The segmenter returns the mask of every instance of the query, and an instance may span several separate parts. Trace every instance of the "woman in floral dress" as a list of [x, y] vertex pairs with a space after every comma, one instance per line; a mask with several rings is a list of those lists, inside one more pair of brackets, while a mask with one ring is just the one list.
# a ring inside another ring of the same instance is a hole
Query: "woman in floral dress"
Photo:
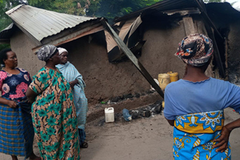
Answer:
[[46, 64], [33, 78], [33, 80], [29, 87], [27, 91], [27, 96], [30, 102], [33, 102], [32, 107], [32, 114], [33, 124], [37, 139], [38, 145], [42, 158], [48, 160], [58, 159], [59, 160], [76, 160], [80, 159], [80, 151], [77, 128], [77, 124], [76, 113], [73, 101], [73, 97], [71, 88], [68, 82], [64, 78], [60, 71], [54, 66], [59, 63], [60, 63], [60, 59], [57, 48], [52, 45], [46, 45], [39, 50], [37, 54], [39, 59], [46, 62]]
[[31, 104], [26, 102], [26, 91], [31, 81], [29, 73], [25, 70], [17, 67], [18, 63], [16, 54], [10, 49], [5, 49], [0, 52], [0, 63], [4, 66], [0, 72], [0, 90], [2, 95], [0, 98], [0, 152], [11, 155], [13, 160], [17, 160], [19, 156], [25, 156], [25, 158], [30, 158], [30, 160], [38, 160], [41, 158], [36, 156], [33, 152], [33, 142], [34, 134], [31, 113]]

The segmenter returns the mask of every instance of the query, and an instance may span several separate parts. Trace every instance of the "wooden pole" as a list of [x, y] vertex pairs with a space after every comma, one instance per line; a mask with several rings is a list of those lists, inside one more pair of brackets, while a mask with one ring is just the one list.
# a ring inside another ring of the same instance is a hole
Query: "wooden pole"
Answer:
[[164, 94], [160, 87], [159, 86], [154, 80], [148, 72], [144, 67], [138, 60], [135, 56], [126, 45], [120, 38], [117, 34], [112, 28], [106, 21], [104, 18], [101, 21], [106, 30], [107, 30], [119, 46], [122, 50], [135, 66], [145, 78], [159, 94], [162, 98], [164, 98]]

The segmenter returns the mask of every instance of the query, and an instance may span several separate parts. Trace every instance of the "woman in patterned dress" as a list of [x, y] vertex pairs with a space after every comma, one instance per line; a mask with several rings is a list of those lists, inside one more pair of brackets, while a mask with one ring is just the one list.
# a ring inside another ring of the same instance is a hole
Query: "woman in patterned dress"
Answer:
[[31, 104], [26, 102], [27, 99], [25, 94], [29, 84], [31, 83], [31, 79], [28, 72], [25, 70], [20, 68], [16, 68], [18, 64], [16, 54], [10, 49], [5, 49], [0, 52], [0, 63], [4, 66], [0, 73], [0, 90], [2, 94], [0, 98], [0, 152], [11, 155], [13, 160], [18, 160], [17, 156], [25, 156], [25, 158], [36, 159], [40, 159], [40, 157], [36, 157], [33, 151], [33, 142], [34, 134], [32, 121], [31, 114]]
[[37, 54], [39, 59], [46, 62], [46, 64], [33, 78], [33, 80], [29, 87], [27, 91], [27, 97], [30, 102], [33, 102], [32, 107], [32, 115], [34, 130], [36, 134], [38, 146], [40, 150], [41, 156], [43, 159], [50, 160], [71, 160], [76, 160], [80, 159], [80, 151], [77, 128], [77, 123], [75, 107], [74, 107], [72, 91], [69, 83], [66, 81], [61, 73], [55, 66], [60, 63], [60, 59], [57, 48], [52, 45], [46, 45], [39, 50]]
[[191, 34], [183, 39], [179, 44], [178, 50], [176, 54], [186, 65], [186, 71], [184, 77], [178, 81], [170, 83], [167, 87], [166, 86], [164, 99], [165, 103], [164, 114], [170, 125], [174, 126], [173, 133], [173, 158], [176, 160], [184, 160], [188, 159], [199, 160], [231, 160], [231, 148], [228, 141], [231, 131], [236, 128], [240, 127], [240, 118], [228, 124], [224, 125], [224, 117], [223, 110], [228, 107], [234, 108], [236, 112], [240, 113], [240, 87], [225, 81], [209, 77], [204, 73], [210, 63], [213, 51], [213, 45], [211, 39], [201, 34]]

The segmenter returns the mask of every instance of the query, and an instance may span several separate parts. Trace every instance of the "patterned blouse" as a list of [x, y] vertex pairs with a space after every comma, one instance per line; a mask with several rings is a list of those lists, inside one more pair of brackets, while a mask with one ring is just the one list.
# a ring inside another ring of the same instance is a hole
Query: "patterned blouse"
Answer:
[[31, 78], [29, 74], [26, 70], [20, 68], [16, 68], [21, 72], [18, 74], [11, 74], [3, 70], [0, 71], [0, 89], [2, 93], [2, 97], [5, 98], [13, 100], [18, 102], [26, 99], [26, 94], [25, 96], [28, 87], [31, 82]]

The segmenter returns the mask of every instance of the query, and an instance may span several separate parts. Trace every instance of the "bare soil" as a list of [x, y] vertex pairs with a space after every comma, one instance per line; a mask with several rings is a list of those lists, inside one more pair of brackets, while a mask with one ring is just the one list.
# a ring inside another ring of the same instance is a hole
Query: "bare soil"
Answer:
[[[173, 128], [168, 124], [163, 115], [158, 114], [147, 118], [141, 118], [133, 120], [129, 122], [125, 122], [121, 117], [115, 122], [111, 123], [104, 123], [104, 117], [97, 118], [97, 119], [88, 123], [86, 127], [87, 139], [89, 147], [85, 149], [81, 149], [81, 160], [121, 160], [125, 159], [130, 160], [172, 160], [172, 132]], [[238, 160], [240, 156], [239, 147], [240, 149], [240, 129], [235, 129], [231, 134], [230, 141], [232, 149], [232, 160]], [[239, 118], [239, 114], [238, 114], [231, 109], [225, 109], [225, 124], [235, 119]], [[11, 160], [10, 156], [0, 153], [0, 160]], [[34, 150], [37, 155], [39, 155], [39, 151], [35, 142], [34, 146]], [[21, 156], [20, 160], [24, 160]]]
[[[90, 146], [86, 149], [81, 149], [81, 156], [82, 160], [121, 160], [125, 159], [130, 160], [169, 160], [173, 159], [172, 154], [172, 145], [173, 141], [172, 136], [172, 132], [173, 128], [168, 124], [163, 115], [158, 114], [147, 118], [142, 118], [126, 122], [122, 120], [112, 123], [104, 123], [104, 117], [98, 119], [87, 124], [87, 139]], [[240, 129], [235, 129], [231, 134], [230, 141], [232, 149], [232, 160], [238, 160], [240, 156], [239, 147], [240, 149]], [[229, 123], [231, 121], [240, 117], [238, 114], [231, 109], [225, 109], [225, 123]]]

